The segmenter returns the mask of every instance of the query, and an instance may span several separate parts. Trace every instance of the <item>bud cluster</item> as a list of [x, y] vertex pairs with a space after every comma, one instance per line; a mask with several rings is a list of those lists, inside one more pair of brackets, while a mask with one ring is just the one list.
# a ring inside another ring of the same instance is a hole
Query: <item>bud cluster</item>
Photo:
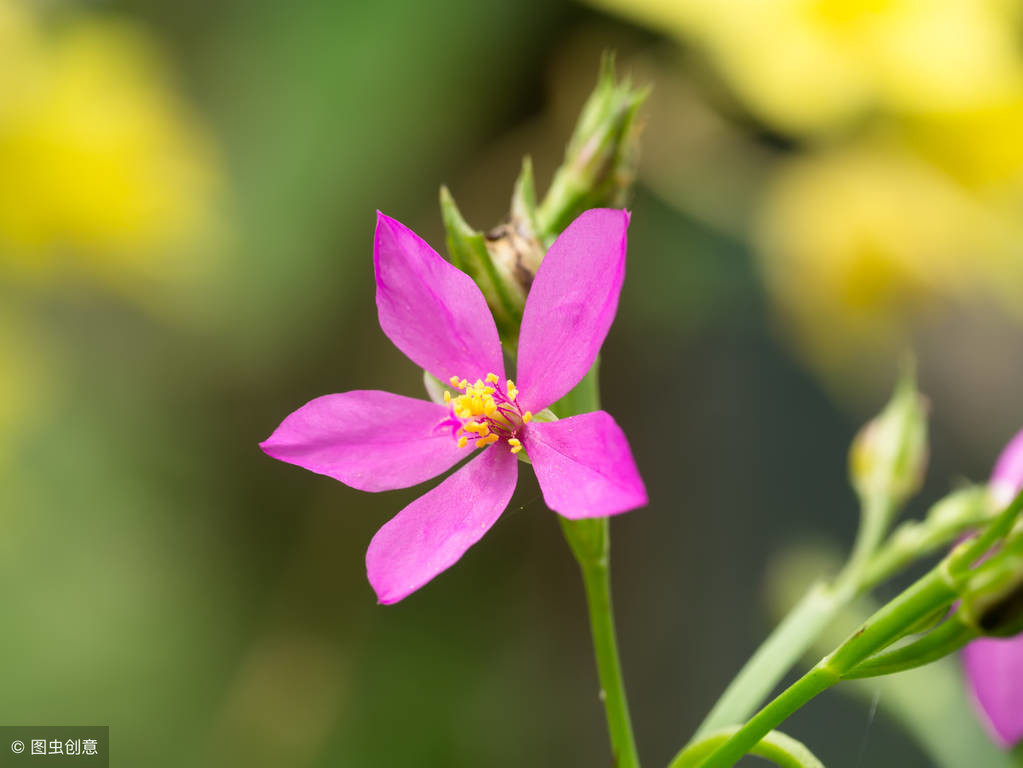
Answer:
[[638, 150], [637, 112], [647, 93], [633, 88], [628, 80], [617, 82], [612, 56], [605, 54], [597, 85], [583, 108], [562, 162], [542, 203], [537, 203], [531, 163], [526, 157], [514, 187], [510, 212], [504, 221], [486, 232], [474, 229], [464, 219], [447, 187], [441, 188], [440, 201], [446, 232], [448, 253], [453, 264], [472, 277], [482, 291], [494, 316], [502, 342], [510, 351], [515, 348], [525, 300], [546, 249], [571, 220], [590, 208], [622, 206], [634, 176]]

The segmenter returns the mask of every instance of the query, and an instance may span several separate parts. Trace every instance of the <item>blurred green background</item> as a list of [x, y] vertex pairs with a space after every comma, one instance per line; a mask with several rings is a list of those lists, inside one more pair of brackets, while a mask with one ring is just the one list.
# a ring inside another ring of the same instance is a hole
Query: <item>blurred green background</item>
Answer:
[[[256, 447], [290, 411], [317, 395], [365, 387], [421, 396], [420, 373], [385, 339], [376, 322], [370, 247], [377, 208], [442, 246], [437, 187], [448, 183], [468, 221], [483, 229], [503, 218], [522, 154], [533, 155], [541, 191], [549, 180], [606, 48], [638, 84], [650, 83], [623, 301], [603, 354], [604, 403], [627, 432], [653, 502], [613, 522], [613, 575], [623, 661], [640, 749], [648, 765], [666, 764], [771, 625], [766, 589], [776, 555], [807, 540], [840, 550], [851, 541], [858, 513], [845, 478], [845, 450], [857, 426], [881, 407], [903, 351], [915, 351], [933, 414], [931, 473], [917, 513], [962, 477], [980, 480], [1021, 419], [1023, 259], [1023, 96], [1018, 5], [1007, 0], [759, 0], [755, 3], [601, 1], [598, 8], [562, 2], [168, 2], [65, 3], [0, 0], [0, 677], [0, 723], [110, 724], [114, 766], [610, 766], [580, 582], [555, 520], [527, 471], [506, 516], [457, 566], [396, 607], [377, 607], [362, 561], [372, 533], [421, 490], [369, 495], [269, 459]], [[887, 719], [838, 694], [826, 695], [790, 723], [828, 766], [928, 766], [924, 752]]]

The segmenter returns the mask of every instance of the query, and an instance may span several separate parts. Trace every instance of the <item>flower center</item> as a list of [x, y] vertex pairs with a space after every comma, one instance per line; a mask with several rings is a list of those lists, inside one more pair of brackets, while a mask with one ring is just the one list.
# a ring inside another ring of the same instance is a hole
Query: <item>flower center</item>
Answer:
[[502, 440], [507, 442], [513, 455], [522, 451], [522, 445], [517, 436], [519, 430], [532, 419], [532, 413], [521, 411], [516, 400], [518, 391], [512, 379], [507, 380], [503, 390], [500, 386], [500, 380], [496, 374], [488, 373], [485, 379], [471, 383], [456, 376], [451, 376], [450, 384], [461, 393], [452, 397], [451, 391], [445, 391], [444, 400], [451, 408], [453, 416], [461, 425], [455, 433], [459, 447], [466, 447], [472, 440], [478, 447], [484, 447]]

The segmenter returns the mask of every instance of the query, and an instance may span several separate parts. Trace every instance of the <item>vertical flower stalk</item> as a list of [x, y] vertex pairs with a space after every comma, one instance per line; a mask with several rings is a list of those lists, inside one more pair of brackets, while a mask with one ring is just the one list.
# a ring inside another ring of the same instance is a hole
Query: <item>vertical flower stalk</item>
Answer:
[[[560, 519], [563, 533], [579, 566], [585, 589], [595, 653], [612, 750], [617, 768], [639, 768], [640, 763], [634, 737], [618, 651], [610, 584], [610, 534], [608, 517], [580, 520]], [[594, 375], [589, 382], [584, 379], [573, 392], [573, 397], [561, 400], [583, 410], [599, 406], [599, 397], [596, 383], [596, 363], [591, 371]]]
[[[531, 173], [526, 184], [518, 183], [512, 219], [518, 206], [520, 219], [527, 215], [541, 242], [549, 242], [581, 211], [593, 206], [624, 204], [633, 183], [638, 155], [638, 111], [650, 91], [634, 89], [628, 79], [619, 82], [615, 76], [613, 56], [605, 53], [597, 85], [584, 106], [566, 150], [565, 160], [557, 171], [540, 206], [530, 207], [533, 197]], [[581, 520], [560, 520], [565, 538], [579, 566], [587, 598], [593, 642], [615, 768], [639, 768], [640, 762], [632, 728], [617, 644], [610, 585], [610, 534], [607, 516]], [[595, 360], [588, 375], [554, 406], [565, 416], [600, 408], [598, 364]]]
[[[596, 87], [584, 105], [560, 167], [542, 201], [538, 204], [528, 157], [515, 184], [510, 211], [504, 222], [485, 233], [472, 228], [462, 217], [449, 190], [441, 189], [441, 207], [451, 261], [475, 280], [492, 310], [505, 350], [514, 355], [520, 319], [537, 286], [546, 247], [559, 238], [568, 225], [589, 208], [623, 206], [633, 180], [638, 154], [638, 111], [648, 91], [634, 89], [628, 81], [616, 79], [612, 55], [605, 54]], [[617, 645], [611, 600], [609, 560], [610, 535], [607, 516], [595, 512], [586, 519], [560, 519], [562, 530], [580, 568], [586, 594], [601, 691], [616, 768], [638, 768], [639, 760], [631, 725]], [[587, 375], [551, 407], [563, 420], [599, 410], [598, 360], [592, 359]], [[599, 300], [579, 285], [575, 292], [580, 302], [593, 303]]]

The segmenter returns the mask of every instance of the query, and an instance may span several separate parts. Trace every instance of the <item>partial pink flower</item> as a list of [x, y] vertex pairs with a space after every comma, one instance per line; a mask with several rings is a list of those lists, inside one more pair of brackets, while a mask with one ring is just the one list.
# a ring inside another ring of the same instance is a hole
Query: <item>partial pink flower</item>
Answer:
[[1023, 487], [1023, 429], [1012, 438], [1003, 451], [993, 469], [989, 484], [999, 504], [1008, 505]]
[[[1023, 740], [1023, 635], [1005, 639], [981, 638], [970, 643], [963, 652], [966, 672], [972, 694], [985, 726], [1000, 745], [1010, 748]], [[991, 476], [990, 485], [999, 502], [1006, 505], [1023, 487], [1023, 431], [1020, 431], [1009, 443], [1001, 455]]]
[[374, 252], [379, 321], [384, 333], [414, 363], [450, 386], [444, 405], [374, 390], [353, 391], [316, 398], [287, 417], [261, 447], [268, 455], [332, 477], [360, 490], [379, 491], [412, 486], [445, 472], [472, 451], [483, 449], [438, 485], [402, 510], [375, 534], [366, 556], [368, 577], [381, 603], [396, 603], [452, 565], [491, 528], [508, 504], [517, 482], [517, 453], [525, 451], [535, 470], [547, 506], [570, 519], [613, 515], [645, 505], [648, 498], [623, 431], [603, 410], [547, 423], [531, 418], [569, 392], [591, 368], [613, 320], [624, 276], [628, 212], [595, 208], [579, 216], [552, 245], [539, 268], [525, 304], [518, 346], [518, 385], [506, 377], [501, 346], [494, 320], [478, 287], [409, 228], [378, 213]]

